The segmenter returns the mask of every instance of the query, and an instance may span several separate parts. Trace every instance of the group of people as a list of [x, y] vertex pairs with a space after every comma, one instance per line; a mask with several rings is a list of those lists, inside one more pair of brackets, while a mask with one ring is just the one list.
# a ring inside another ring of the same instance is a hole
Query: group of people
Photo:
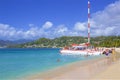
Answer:
[[104, 54], [107, 56], [112, 53], [113, 53], [114, 49], [105, 49], [105, 51], [103, 51], [103, 55]]

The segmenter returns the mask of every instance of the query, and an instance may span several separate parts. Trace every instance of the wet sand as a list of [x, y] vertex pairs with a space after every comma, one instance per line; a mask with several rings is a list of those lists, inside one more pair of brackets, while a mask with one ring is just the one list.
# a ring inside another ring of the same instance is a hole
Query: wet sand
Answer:
[[111, 80], [109, 79], [113, 80], [120, 79], [119, 75], [120, 71], [119, 67], [120, 65], [120, 61], [118, 60], [120, 56], [119, 55], [120, 49], [116, 49], [117, 53], [118, 54], [112, 55], [109, 57], [105, 57], [91, 60], [85, 61], [76, 62], [68, 65], [57, 68], [53, 70], [50, 70], [41, 74], [32, 75], [32, 76], [25, 78], [25, 80], [102, 80], [100, 79], [105, 80]]

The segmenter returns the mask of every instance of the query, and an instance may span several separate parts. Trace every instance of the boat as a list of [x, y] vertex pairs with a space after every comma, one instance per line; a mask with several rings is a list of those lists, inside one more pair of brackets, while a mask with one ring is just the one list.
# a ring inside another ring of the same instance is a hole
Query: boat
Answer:
[[80, 44], [74, 44], [70, 47], [64, 47], [64, 48], [60, 50], [60, 53], [63, 55], [101, 55], [102, 54], [104, 50], [101, 48], [94, 48], [91, 46], [89, 45], [91, 45], [90, 42], [90, 1], [88, 1], [88, 42]]
[[88, 56], [95, 55], [99, 55], [103, 54], [104, 49], [102, 48], [94, 48], [93, 46], [89, 46], [89, 44], [87, 43], [83, 43], [78, 45], [73, 45], [70, 47], [64, 47], [64, 48], [60, 50], [60, 53], [63, 55], [84, 55], [82, 56], [86, 55]]

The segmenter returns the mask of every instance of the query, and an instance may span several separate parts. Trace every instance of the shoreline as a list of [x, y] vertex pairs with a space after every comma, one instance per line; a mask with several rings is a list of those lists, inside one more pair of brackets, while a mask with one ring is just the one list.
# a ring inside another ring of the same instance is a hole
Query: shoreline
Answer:
[[54, 80], [52, 79], [56, 77], [57, 76], [61, 76], [59, 75], [67, 73], [72, 72], [70, 71], [76, 69], [74, 68], [79, 68], [80, 65], [81, 67], [82, 68], [89, 64], [89, 63], [98, 61], [104, 58], [105, 57], [97, 57], [99, 58], [91, 59], [92, 60], [79, 61], [67, 64], [67, 65], [60, 66], [51, 70], [46, 71], [42, 73], [41, 72], [35, 75], [29, 76], [26, 78], [24, 79], [27, 80], [25, 79], [30, 80], [39, 79], [50, 80]]
[[[92, 80], [97, 78], [98, 76], [95, 75], [98, 74], [98, 75], [106, 70], [107, 70], [107, 68], [111, 66], [115, 63], [117, 63], [117, 58], [118, 60], [120, 56], [118, 56], [118, 52], [116, 56], [111, 55], [110, 57], [104, 57], [96, 59], [89, 60], [85, 61], [80, 61], [68, 64], [69, 65], [64, 65], [55, 69], [51, 70], [49, 70], [49, 71], [34, 75], [26, 77], [27, 78], [23, 78], [23, 79], [28, 80], [37, 80], [35, 79], [42, 80], [40, 79], [45, 80], [58, 80], [56, 79], [62, 80], [60, 79], [64, 80], [62, 79], [66, 80], [64, 79], [73, 80], [90, 80], [90, 79]], [[119, 50], [116, 51], [120, 52], [120, 48]], [[116, 61], [115, 59], [116, 57]]]

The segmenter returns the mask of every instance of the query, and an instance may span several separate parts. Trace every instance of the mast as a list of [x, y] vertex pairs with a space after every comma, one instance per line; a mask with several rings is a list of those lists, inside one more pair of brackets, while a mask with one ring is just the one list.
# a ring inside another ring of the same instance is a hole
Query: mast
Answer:
[[88, 42], [90, 45], [90, 1], [88, 0]]

